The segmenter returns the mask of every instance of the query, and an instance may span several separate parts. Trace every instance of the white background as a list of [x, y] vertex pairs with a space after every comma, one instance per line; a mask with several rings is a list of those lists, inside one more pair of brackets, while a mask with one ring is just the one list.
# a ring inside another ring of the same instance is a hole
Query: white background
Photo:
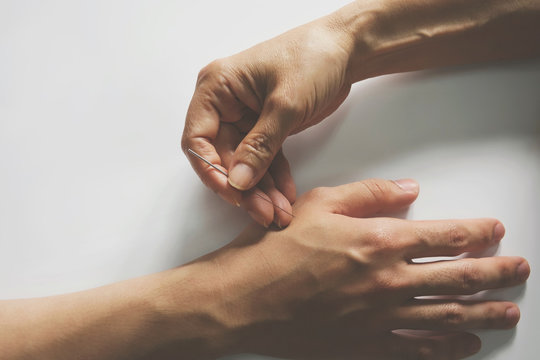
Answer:
[[[229, 242], [249, 220], [247, 214], [220, 201], [198, 181], [179, 149], [183, 121], [199, 69], [212, 60], [232, 54], [340, 7], [347, 1], [244, 1], [136, 1], [0, 0], [0, 298], [34, 297], [80, 290], [173, 267]], [[341, 109], [321, 125], [287, 141], [286, 148], [300, 193], [317, 186], [335, 185], [369, 177], [395, 178], [412, 177], [421, 183], [421, 196], [408, 214], [414, 219], [498, 217], [508, 229], [498, 254], [526, 256], [533, 270], [527, 285], [485, 295], [519, 302], [523, 317], [516, 330], [480, 332], [485, 348], [472, 359], [535, 359], [538, 353], [536, 329], [540, 320], [539, 255], [540, 190], [540, 60], [530, 61], [388, 76], [358, 83]]]

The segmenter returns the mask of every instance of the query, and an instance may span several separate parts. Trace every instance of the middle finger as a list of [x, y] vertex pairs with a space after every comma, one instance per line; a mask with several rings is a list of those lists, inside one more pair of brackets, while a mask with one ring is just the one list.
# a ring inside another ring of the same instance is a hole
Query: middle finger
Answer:
[[405, 254], [409, 259], [414, 258], [438, 256], [451, 256], [458, 255], [465, 252], [483, 250], [498, 243], [504, 235], [505, 230], [502, 224], [496, 219], [469, 219], [465, 220], [412, 221], [408, 222], [408, 240], [405, 245]]
[[523, 283], [529, 277], [530, 267], [526, 260], [520, 257], [491, 257], [477, 259], [469, 258], [457, 260], [445, 261], [417, 264], [411, 264], [407, 267], [412, 280], [411, 289], [414, 293], [413, 296], [448, 295], [464, 295], [473, 294], [483, 290], [507, 287]]

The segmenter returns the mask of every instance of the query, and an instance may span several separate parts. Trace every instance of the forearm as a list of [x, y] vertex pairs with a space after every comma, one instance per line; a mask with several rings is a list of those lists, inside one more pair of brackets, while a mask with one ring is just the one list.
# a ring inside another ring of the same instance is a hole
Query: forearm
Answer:
[[514, 59], [540, 54], [540, 1], [534, 0], [511, 1], [505, 0], [381, 0], [373, 1], [359, 0], [339, 10], [332, 15], [348, 34], [353, 36], [353, 47], [349, 70], [351, 83], [367, 78], [385, 74], [470, 63], [507, 59]]
[[191, 271], [185, 267], [82, 292], [44, 298], [0, 301], [0, 347], [3, 359], [93, 359], [160, 359], [175, 358], [210, 359], [223, 350], [222, 334], [215, 330], [220, 328], [212, 307], [219, 297], [210, 302], [212, 291], [207, 281], [203, 287], [198, 281], [201, 277], [190, 279]]

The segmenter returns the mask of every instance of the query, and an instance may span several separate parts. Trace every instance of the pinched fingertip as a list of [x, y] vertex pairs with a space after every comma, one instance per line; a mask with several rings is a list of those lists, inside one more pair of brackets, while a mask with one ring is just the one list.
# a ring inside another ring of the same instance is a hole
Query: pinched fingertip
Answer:
[[267, 194], [263, 193], [260, 189], [256, 189], [243, 193], [243, 198], [242, 205], [248, 213], [256, 222], [265, 227], [268, 228], [274, 219], [274, 210], [273, 203]]

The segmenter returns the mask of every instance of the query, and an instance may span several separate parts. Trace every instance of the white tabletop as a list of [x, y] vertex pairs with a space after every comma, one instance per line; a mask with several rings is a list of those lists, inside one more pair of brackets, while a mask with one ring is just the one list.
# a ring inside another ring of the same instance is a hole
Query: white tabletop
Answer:
[[[224, 203], [201, 184], [179, 149], [183, 121], [199, 69], [215, 58], [226, 56], [336, 9], [347, 1], [175, 1], [137, 1], [5, 0], [0, 3], [0, 265], [0, 298], [43, 296], [84, 289], [173, 267], [221, 246], [233, 238], [250, 219], [243, 212]], [[358, 83], [341, 109], [322, 124], [288, 140], [285, 146], [300, 193], [313, 187], [335, 185], [370, 177], [395, 178], [412, 177], [421, 183], [421, 195], [407, 216], [413, 219], [496, 217], [506, 225], [506, 236], [497, 252], [502, 255], [521, 255], [529, 259], [533, 271], [526, 286], [489, 293], [485, 296], [518, 302], [523, 316], [516, 330], [479, 332], [485, 348], [472, 359], [537, 359], [536, 333], [539, 321], [540, 286], [536, 270], [539, 266], [540, 196], [540, 60], [533, 61], [387, 76]], [[251, 355], [231, 358], [256, 358]]]

